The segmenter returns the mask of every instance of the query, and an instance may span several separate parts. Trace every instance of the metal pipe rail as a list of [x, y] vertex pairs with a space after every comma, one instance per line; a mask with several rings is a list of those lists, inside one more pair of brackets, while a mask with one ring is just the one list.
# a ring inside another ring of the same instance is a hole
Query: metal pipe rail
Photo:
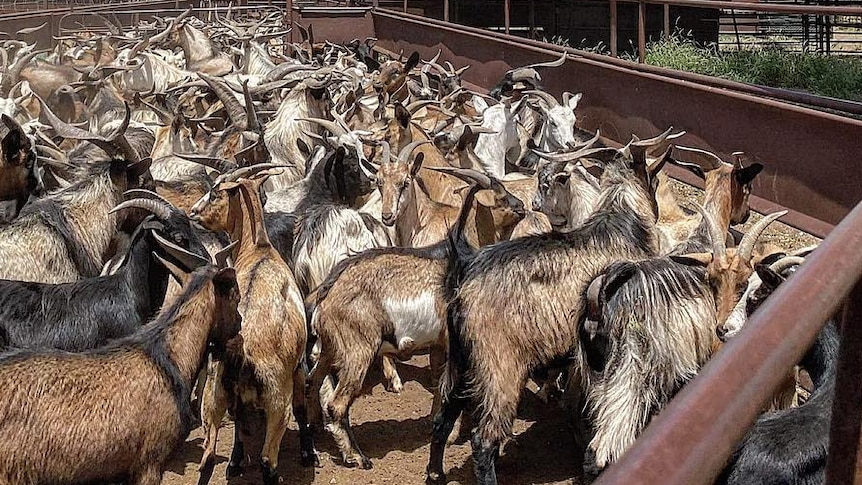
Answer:
[[781, 286], [754, 315], [740, 333], [719, 352], [652, 422], [628, 452], [595, 481], [593, 485], [710, 485], [725, 465], [726, 460], [778, 386], [788, 370], [799, 361], [815, 339], [823, 324], [847, 302], [849, 311], [842, 325], [842, 342], [831, 433], [831, 443], [827, 477], [829, 485], [861, 484], [862, 480], [857, 456], [860, 440], [859, 425], [862, 414], [862, 394], [858, 375], [862, 345], [862, 204], [859, 204], [836, 228], [789, 281]]

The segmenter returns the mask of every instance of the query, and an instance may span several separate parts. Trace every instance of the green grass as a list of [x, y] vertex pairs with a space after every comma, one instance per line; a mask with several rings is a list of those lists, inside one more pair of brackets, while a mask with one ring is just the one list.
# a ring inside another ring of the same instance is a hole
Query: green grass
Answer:
[[650, 43], [647, 47], [645, 62], [649, 64], [743, 82], [804, 91], [824, 96], [862, 101], [862, 60], [809, 53], [792, 53], [775, 46], [757, 47], [740, 51], [719, 52], [714, 46], [702, 47], [687, 39], [680, 33], [668, 39]]

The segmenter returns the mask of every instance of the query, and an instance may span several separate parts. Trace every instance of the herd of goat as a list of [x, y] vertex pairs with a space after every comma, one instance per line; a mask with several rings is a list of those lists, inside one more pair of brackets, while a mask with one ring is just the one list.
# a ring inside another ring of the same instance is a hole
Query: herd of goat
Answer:
[[[264, 484], [278, 483], [278, 454], [291, 414], [298, 423], [302, 465], [317, 464], [313, 430], [320, 425], [333, 437], [346, 466], [372, 467], [350, 429], [349, 412], [372, 365], [382, 365], [386, 388], [397, 393], [403, 388], [394, 362], [428, 351], [437, 386], [426, 481], [445, 485], [443, 453], [460, 417], [470, 433], [476, 483], [497, 484], [495, 464], [512, 427], [528, 378], [539, 384], [543, 398], [563, 399], [596, 471], [619, 460], [652, 418], [799, 265], [811, 248], [790, 253], [757, 240], [779, 213], [763, 217], [742, 236], [729, 227], [747, 221], [749, 190], [762, 165], [726, 162], [710, 152], [676, 145], [673, 130], [614, 149], [575, 127], [579, 94], [557, 98], [542, 90], [540, 71], [562, 64], [560, 60], [512, 69], [487, 96], [461, 87], [462, 68], [414, 54], [387, 59], [376, 50], [374, 38], [341, 45], [315, 41], [308, 29], [287, 55], [274, 53], [271, 40], [285, 35], [265, 25], [282, 23], [277, 14], [242, 22], [228, 15], [206, 23], [189, 12], [124, 29], [104, 19], [108, 33], [80, 32], [47, 51], [15, 39], [3, 42], [0, 87], [0, 200], [7, 201], [0, 244], [0, 485], [124, 482], [157, 485], [169, 457], [199, 421], [205, 436], [200, 483], [208, 483], [214, 470], [219, 427], [227, 412], [237, 425], [227, 476], [241, 475], [248, 455], [243, 444], [255, 409], [265, 413], [265, 434], [258, 460]], [[797, 369], [787, 369], [787, 383], [731, 457], [720, 484], [822, 484], [838, 343], [836, 325], [829, 323], [801, 363], [814, 385], [807, 402], [796, 402]], [[705, 179], [705, 199], [693, 214], [678, 203], [661, 169], [667, 162], [684, 167]]]

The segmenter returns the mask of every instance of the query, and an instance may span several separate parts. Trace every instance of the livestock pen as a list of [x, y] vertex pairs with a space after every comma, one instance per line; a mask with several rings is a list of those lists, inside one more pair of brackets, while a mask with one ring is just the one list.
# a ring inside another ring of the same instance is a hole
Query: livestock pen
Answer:
[[[841, 112], [841, 103], [810, 97], [801, 98], [769, 88], [717, 82], [549, 44], [463, 26], [378, 7], [305, 6], [291, 2], [265, 7], [286, 9], [285, 21], [313, 27], [315, 36], [336, 43], [376, 37], [375, 51], [392, 57], [415, 51], [424, 59], [438, 58], [458, 66], [472, 66], [462, 76], [465, 85], [486, 93], [511, 68], [566, 57], [564, 65], [543, 72], [542, 86], [557, 98], [565, 91], [585, 93], [577, 109], [580, 129], [600, 133], [608, 146], [623, 146], [635, 135], [646, 138], [671, 126], [686, 133], [678, 143], [710, 151], [729, 161], [737, 150], [766, 167], [753, 186], [751, 207], [761, 213], [789, 210], [783, 220], [791, 226], [825, 239], [803, 268], [758, 311], [739, 337], [722, 349], [651, 424], [629, 452], [594, 483], [607, 484], [708, 484], [718, 475], [726, 459], [779, 384], [782, 370], [799, 361], [824, 323], [832, 314], [840, 314], [842, 341], [827, 476], [827, 484], [862, 484], [862, 385], [857, 378], [862, 369], [862, 173], [858, 160], [862, 149], [862, 121]], [[0, 30], [10, 32], [47, 23], [48, 27], [31, 35], [41, 47], [49, 47], [78, 26], [96, 27], [104, 24], [92, 14], [101, 11], [120, 24], [132, 25], [155, 16], [176, 16], [198, 2], [151, 0], [136, 2], [53, 8], [0, 14]], [[677, 167], [667, 167], [668, 174], [690, 185], [703, 186], [700, 179]], [[202, 15], [225, 12], [225, 8], [207, 6], [196, 11]], [[298, 32], [290, 32], [285, 41], [297, 40]], [[411, 431], [427, 433], [417, 425]]]

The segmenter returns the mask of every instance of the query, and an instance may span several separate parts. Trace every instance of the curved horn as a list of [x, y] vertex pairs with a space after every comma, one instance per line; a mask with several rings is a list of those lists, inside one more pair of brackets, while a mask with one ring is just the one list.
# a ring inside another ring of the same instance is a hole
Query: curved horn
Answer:
[[8, 69], [7, 74], [4, 78], [2, 84], [2, 93], [5, 97], [10, 92], [12, 87], [17, 83], [21, 73], [26, 65], [36, 56], [43, 53], [49, 52], [49, 50], [39, 50], [28, 53], [17, 61]]
[[134, 45], [131, 49], [128, 56], [128, 60], [132, 60], [141, 52], [149, 46], [151, 41], [149, 37], [148, 37]]
[[608, 152], [612, 152], [615, 154], [618, 150], [612, 148], [603, 147], [599, 148], [586, 148], [565, 153], [556, 154], [543, 152], [533, 149], [532, 152], [544, 159], [554, 162], [568, 162], [570, 161], [589, 157], [599, 153]]
[[232, 123], [239, 129], [243, 131], [247, 130], [248, 126], [248, 121], [245, 116], [245, 109], [237, 99], [233, 95], [229, 88], [222, 83], [222, 81], [204, 73], [198, 73], [198, 76], [207, 83], [207, 84], [217, 96], [224, 106]]
[[429, 105], [439, 103], [435, 100], [419, 100], [408, 104], [405, 108], [411, 115], [424, 107]]
[[212, 261], [215, 266], [219, 268], [224, 268], [228, 267], [228, 260], [230, 257], [234, 248], [238, 245], [240, 241], [234, 241], [226, 246], [220, 250], [212, 257]]
[[738, 257], [746, 261], [750, 261], [755, 244], [757, 240], [771, 223], [788, 213], [786, 210], [773, 213], [765, 216], [750, 228], [743, 237], [738, 247], [737, 252]]
[[17, 35], [26, 35], [34, 33], [42, 29], [49, 24], [47, 23], [49, 22], [45, 22], [35, 27], [25, 28], [21, 29], [16, 32]]
[[714, 170], [719, 168], [723, 165], [729, 165], [716, 155], [708, 151], [690, 147], [678, 146], [674, 146], [674, 151], [680, 151], [685, 157], [686, 161], [690, 161], [700, 167], [704, 172]]
[[554, 107], [559, 106], [559, 103], [555, 97], [548, 93], [544, 91], [540, 90], [525, 90], [524, 94], [537, 96], [538, 97], [547, 103], [550, 108]]
[[722, 265], [726, 260], [725, 232], [720, 226], [714, 217], [699, 204], [695, 203], [694, 206], [697, 211], [702, 215], [704, 221], [707, 225], [708, 231], [713, 249], [713, 257]]
[[786, 256], [773, 263], [769, 266], [773, 271], [780, 274], [787, 269], [791, 267], [800, 265], [805, 262], [805, 258], [797, 256]]
[[526, 68], [530, 68], [534, 69], [537, 68], [554, 67], [558, 67], [562, 66], [565, 62], [567, 58], [567, 52], [563, 51], [561, 57], [555, 61], [551, 61], [543, 63], [532, 64], [524, 67], [522, 69]]
[[399, 152], [397, 161], [404, 164], [408, 163], [408, 160], [414, 149], [422, 145], [432, 143], [428, 139], [423, 141], [416, 141], [412, 142], [404, 147]]
[[302, 121], [315, 123], [321, 126], [330, 132], [334, 136], [342, 136], [347, 134], [347, 131], [334, 121], [327, 120], [316, 118], [297, 118], [296, 121]]
[[246, 109], [247, 129], [253, 131], [259, 130], [261, 126], [253, 101], [248, 85], [248, 78], [243, 83], [243, 92], [246, 105]]
[[145, 210], [153, 214], [158, 218], [162, 220], [166, 220], [171, 216], [171, 212], [170, 208], [166, 206], [158, 200], [150, 199], [137, 198], [125, 201], [116, 206], [108, 212], [112, 214], [128, 208], [137, 208]]
[[430, 169], [439, 172], [454, 176], [468, 183], [476, 183], [484, 189], [491, 189], [492, 181], [489, 176], [476, 170], [472, 169], [449, 167], [427, 167]]
[[286, 166], [284, 165], [268, 163], [264, 163], [241, 168], [223, 176], [216, 182], [235, 182], [240, 179], [243, 178], [249, 179], [259, 172], [275, 168], [282, 168]]
[[652, 138], [644, 139], [643, 140], [639, 139], [635, 136], [633, 136], [634, 139], [632, 143], [633, 146], [646, 147], [652, 146], [661, 143], [670, 137], [673, 127], [671, 126], [664, 132]]

